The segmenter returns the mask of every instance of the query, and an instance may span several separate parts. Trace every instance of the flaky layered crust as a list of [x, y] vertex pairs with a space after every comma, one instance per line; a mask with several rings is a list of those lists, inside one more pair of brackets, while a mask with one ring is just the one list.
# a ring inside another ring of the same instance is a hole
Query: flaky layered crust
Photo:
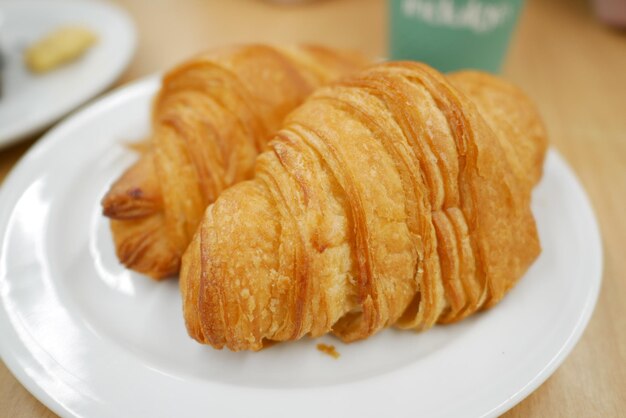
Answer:
[[265, 148], [287, 113], [296, 107], [317, 87], [366, 65], [365, 59], [355, 54], [314, 46], [283, 48], [259, 45], [217, 49], [196, 57], [166, 74], [153, 108], [153, 131], [148, 149], [113, 185], [102, 201], [103, 213], [111, 219], [111, 227], [118, 257], [127, 267], [156, 278], [169, 277], [178, 273], [181, 255], [191, 239], [206, 207], [227, 187], [252, 176], [255, 157]]
[[541, 251], [530, 207], [531, 191], [540, 177], [546, 146], [546, 134], [535, 108], [517, 88], [492, 76], [471, 71], [444, 76], [424, 64], [403, 62], [381, 64], [319, 90], [289, 116], [267, 150], [257, 158], [255, 178], [228, 189], [208, 209], [183, 258], [180, 283], [188, 332], [199, 342], [235, 350], [259, 350], [267, 340], [284, 341], [331, 332], [346, 341], [361, 340], [388, 326], [424, 331], [436, 323], [453, 322], [495, 304], [516, 283]]

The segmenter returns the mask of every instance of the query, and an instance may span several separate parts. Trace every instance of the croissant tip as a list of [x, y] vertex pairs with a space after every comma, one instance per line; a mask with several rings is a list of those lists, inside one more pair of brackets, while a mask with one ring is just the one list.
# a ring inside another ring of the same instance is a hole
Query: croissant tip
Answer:
[[145, 195], [144, 191], [138, 187], [132, 187], [122, 193], [113, 193], [109, 192], [101, 201], [102, 212], [103, 216], [117, 220], [130, 220], [142, 218], [155, 214], [160, 208], [158, 200]]

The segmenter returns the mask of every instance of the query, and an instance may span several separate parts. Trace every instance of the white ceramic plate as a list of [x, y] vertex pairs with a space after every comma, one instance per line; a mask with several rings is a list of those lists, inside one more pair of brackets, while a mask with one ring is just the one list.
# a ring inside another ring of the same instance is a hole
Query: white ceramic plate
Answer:
[[[0, 48], [5, 60], [2, 72], [2, 96], [0, 100], [0, 148], [6, 146], [41, 130], [103, 90], [115, 81], [130, 61], [135, 48], [135, 33], [133, 24], [125, 12], [113, 5], [97, 1], [58, 0], [54, 1], [34, 0], [0, 0]], [[56, 28], [66, 24], [87, 26], [98, 35], [98, 41], [85, 54], [73, 62], [41, 75], [31, 73], [23, 63], [24, 48]]]
[[345, 345], [328, 336], [320, 340], [335, 345], [342, 356], [337, 361], [317, 351], [313, 339], [279, 345], [258, 353], [233, 353], [199, 345], [186, 336], [176, 280], [159, 284], [121, 268], [115, 257], [107, 222], [100, 214], [99, 200], [112, 181], [135, 157], [121, 145], [126, 141], [143, 138], [149, 130], [149, 102], [159, 85], [155, 77], [119, 90], [73, 116], [47, 134], [17, 166], [0, 192], [0, 316], [1, 354], [8, 367], [35, 396], [60, 415], [92, 417], [254, 416], [467, 417], [494, 416], [513, 406], [537, 387], [556, 369], [577, 342], [593, 310], [601, 280], [601, 243], [591, 207], [574, 175], [554, 150], [548, 154], [544, 177], [533, 199], [544, 252], [516, 288], [495, 308], [452, 326], [441, 326], [422, 334], [389, 330], [362, 342]]

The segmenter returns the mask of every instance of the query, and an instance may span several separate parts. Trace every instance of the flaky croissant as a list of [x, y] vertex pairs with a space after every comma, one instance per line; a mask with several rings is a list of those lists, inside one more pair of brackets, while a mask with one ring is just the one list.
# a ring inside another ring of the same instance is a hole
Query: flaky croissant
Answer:
[[400, 62], [378, 65], [319, 90], [289, 116], [269, 147], [257, 160], [255, 178], [228, 189], [208, 209], [183, 258], [180, 280], [186, 324], [189, 334], [199, 342], [233, 350], [260, 350], [265, 341], [296, 340], [306, 335], [314, 337], [330, 332], [347, 342], [367, 337], [388, 326], [422, 331], [438, 323], [454, 322], [498, 302], [524, 273], [540, 252], [535, 222], [530, 210], [531, 190], [541, 177], [547, 137], [535, 107], [517, 88], [490, 75], [474, 72], [462, 72], [445, 76], [423, 64]]
[[103, 213], [111, 219], [111, 228], [118, 257], [127, 267], [155, 278], [169, 277], [178, 273], [181, 256], [192, 237], [205, 209], [226, 187], [252, 176], [255, 157], [264, 149], [287, 113], [297, 106], [317, 87], [345, 74], [353, 72], [366, 64], [366, 59], [356, 54], [316, 46], [280, 47], [249, 45], [215, 50], [196, 57], [171, 71], [164, 77], [161, 89], [153, 104], [153, 130], [147, 150], [112, 186], [102, 201]]

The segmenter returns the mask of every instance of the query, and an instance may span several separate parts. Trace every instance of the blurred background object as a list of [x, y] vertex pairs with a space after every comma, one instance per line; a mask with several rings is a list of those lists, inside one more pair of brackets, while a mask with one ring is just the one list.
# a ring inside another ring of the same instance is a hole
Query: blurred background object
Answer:
[[495, 73], [499, 72], [508, 48], [509, 42], [521, 11], [523, 0], [389, 0], [390, 14], [390, 58], [398, 60], [409, 59], [423, 61], [442, 71], [450, 71], [466, 68], [479, 69]]
[[274, 3], [284, 5], [297, 5], [305, 3], [310, 3], [316, 1], [320, 1], [318, 0], [264, 0], [269, 3]]
[[2, 95], [0, 99], [0, 148], [4, 147], [38, 133], [77, 107], [98, 94], [115, 82], [130, 62], [135, 50], [136, 38], [133, 22], [124, 10], [108, 2], [93, 0], [0, 0], [0, 13], [4, 18], [0, 32], [0, 49], [4, 63], [2, 70]]
[[626, 27], [626, 0], [593, 0], [596, 14], [602, 21], [610, 25], [620, 27]]
[[4, 17], [0, 9], [0, 99], [2, 98], [3, 90], [3, 78], [4, 58], [4, 54], [2, 50], [2, 37], [3, 21]]
[[286, 6], [278, 0], [161, 0], [112, 0], [112, 2], [125, 8], [132, 16], [139, 28], [139, 47], [128, 71], [124, 75], [125, 80], [168, 69], [193, 55], [205, 50], [226, 45], [246, 43], [276, 43], [280, 44], [313, 43], [339, 48], [354, 49], [374, 57], [386, 57], [386, 0], [312, 0]]
[[24, 59], [27, 66], [31, 71], [38, 73], [42, 73], [50, 71], [77, 59], [87, 51], [97, 40], [97, 35], [88, 28], [79, 26], [60, 26], [32, 44], [27, 47], [24, 53]]

